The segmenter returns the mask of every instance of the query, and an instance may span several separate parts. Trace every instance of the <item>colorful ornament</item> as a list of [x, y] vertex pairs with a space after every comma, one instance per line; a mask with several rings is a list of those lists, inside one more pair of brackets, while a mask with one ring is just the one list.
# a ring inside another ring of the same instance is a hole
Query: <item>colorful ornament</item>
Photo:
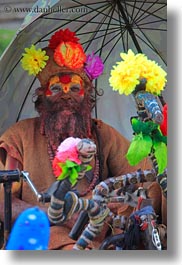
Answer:
[[77, 148], [78, 144], [81, 140], [80, 138], [76, 138], [70, 137], [66, 139], [65, 139], [58, 148], [55, 158], [54, 158], [52, 166], [53, 166], [53, 171], [58, 180], [62, 180], [68, 178], [72, 185], [73, 186], [76, 184], [79, 176], [79, 172], [81, 172], [84, 168], [84, 171], [87, 171], [91, 169], [91, 167], [89, 164], [86, 168], [81, 166], [82, 161], [79, 158], [79, 154]]
[[87, 60], [86, 58], [85, 66], [84, 68], [87, 74], [92, 80], [97, 78], [98, 77], [102, 74], [104, 69], [104, 65], [100, 57], [99, 56], [95, 56], [93, 52], [92, 54], [87, 55]]
[[[95, 79], [102, 74], [104, 66], [101, 59], [93, 54], [86, 56], [82, 46], [79, 42], [79, 38], [77, 38], [75, 32], [71, 32], [68, 28], [59, 30], [53, 34], [49, 41], [48, 49], [47, 53], [50, 52], [50, 58], [46, 55], [46, 51], [42, 51], [41, 49], [36, 50], [34, 44], [29, 48], [25, 49], [26, 53], [23, 54], [23, 59], [21, 60], [23, 69], [28, 71], [29, 75], [38, 75], [42, 69], [46, 67], [46, 64], [49, 65], [48, 70], [50, 74], [51, 64], [54, 72], [56, 65], [60, 67], [60, 73], [61, 71], [61, 67], [68, 68], [68, 70], [78, 70], [82, 73], [86, 73], [91, 80]], [[45, 75], [43, 70], [42, 75]], [[40, 74], [37, 78], [40, 79]], [[57, 72], [59, 68], [58, 68], [55, 72]], [[83, 96], [83, 91], [81, 93]], [[45, 95], [50, 95], [49, 93]], [[47, 63], [46, 61], [49, 59]], [[49, 78], [47, 82], [48, 84]]]
[[34, 208], [29, 208], [22, 212], [16, 220], [13, 227], [11, 232], [7, 243], [6, 250], [48, 250], [48, 246], [50, 234], [50, 227], [48, 218], [46, 214], [41, 210], [37, 207], [32, 207]]
[[68, 28], [66, 29], [61, 29], [53, 34], [49, 42], [49, 46], [48, 47], [54, 50], [55, 50], [58, 45], [63, 42], [71, 42], [78, 43], [79, 39], [78, 37], [77, 39], [75, 32], [71, 32]]
[[75, 69], [82, 68], [84, 63], [86, 60], [86, 56], [81, 45], [77, 43], [67, 42], [66, 43], [62, 42], [60, 45], [59, 44], [55, 50], [54, 57], [55, 62], [60, 66], [65, 66], [71, 69]]
[[122, 52], [120, 55], [123, 61], [116, 63], [118, 64], [112, 68], [115, 68], [111, 70], [111, 75], [109, 79], [110, 84], [114, 91], [118, 91], [120, 95], [121, 94], [129, 95], [134, 91], [136, 86], [140, 83], [140, 80], [144, 78], [147, 80], [146, 85], [146, 91], [156, 95], [159, 95], [164, 88], [166, 83], [166, 72], [155, 62], [148, 59], [145, 55], [140, 53], [135, 55], [130, 49], [127, 54]]
[[158, 174], [162, 174], [167, 166], [167, 137], [163, 136], [159, 128], [159, 125], [151, 121], [144, 122], [136, 118], [132, 118], [131, 122], [134, 133], [135, 133], [133, 137], [127, 152], [126, 157], [130, 165], [134, 166], [136, 165], [152, 153], [153, 153], [157, 161], [158, 167]]
[[167, 137], [167, 124], [168, 118], [167, 113], [168, 107], [166, 103], [163, 108], [163, 121], [161, 125], [160, 126], [161, 131], [165, 137], [166, 135]]
[[46, 55], [46, 51], [43, 51], [39, 48], [37, 51], [34, 45], [33, 45], [29, 48], [25, 48], [25, 52], [27, 53], [23, 53], [23, 58], [21, 59], [21, 63], [24, 70], [27, 70], [29, 75], [37, 75], [46, 65], [46, 61], [50, 58]]

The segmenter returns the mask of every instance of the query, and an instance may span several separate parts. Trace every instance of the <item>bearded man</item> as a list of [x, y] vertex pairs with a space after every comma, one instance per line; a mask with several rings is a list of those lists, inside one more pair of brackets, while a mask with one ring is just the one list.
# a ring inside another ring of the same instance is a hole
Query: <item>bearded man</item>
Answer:
[[[89, 198], [96, 184], [108, 178], [125, 174], [136, 171], [138, 169], [151, 169], [150, 161], [144, 160], [137, 166], [133, 167], [129, 165], [125, 157], [129, 146], [129, 141], [113, 128], [100, 120], [92, 119], [91, 114], [94, 105], [93, 94], [94, 88], [92, 84], [93, 76], [87, 67], [83, 67], [86, 65], [84, 52], [80, 54], [81, 46], [75, 36], [68, 29], [58, 31], [50, 40], [49, 47], [44, 49], [48, 58], [45, 67], [39, 71], [36, 75], [40, 82], [41, 87], [35, 90], [35, 94], [38, 98], [35, 102], [35, 107], [40, 116], [20, 121], [9, 128], [0, 138], [0, 159], [4, 169], [18, 169], [28, 171], [35, 186], [39, 192], [45, 192], [55, 181], [52, 165], [57, 149], [61, 142], [69, 137], [89, 138], [95, 142], [97, 149], [97, 153], [91, 163], [92, 169], [86, 176], [77, 183], [76, 188], [80, 195]], [[44, 205], [38, 203], [34, 195], [30, 190], [26, 182], [13, 183], [12, 188], [12, 220], [14, 221], [21, 212], [27, 208], [37, 205], [47, 213], [48, 203]], [[74, 215], [72, 219], [59, 226], [52, 225], [50, 229], [51, 234], [50, 236], [49, 249], [70, 249], [75, 242], [68, 235], [78, 215]], [[157, 183], [153, 186], [157, 195], [155, 210], [160, 215], [161, 201], [161, 190]], [[68, 58], [70, 53], [66, 50], [77, 52], [77, 46], [80, 49], [76, 57], [80, 65], [75, 66], [74, 58]], [[97, 249], [99, 242], [104, 238], [107, 228], [101, 237], [93, 243], [93, 247]], [[129, 206], [120, 204], [119, 211], [121, 213], [127, 212]], [[3, 222], [3, 202], [0, 208], [0, 218]], [[70, 60], [74, 65], [70, 66]], [[80, 60], [84, 62], [80, 64]], [[73, 42], [73, 47], [70, 47]]]

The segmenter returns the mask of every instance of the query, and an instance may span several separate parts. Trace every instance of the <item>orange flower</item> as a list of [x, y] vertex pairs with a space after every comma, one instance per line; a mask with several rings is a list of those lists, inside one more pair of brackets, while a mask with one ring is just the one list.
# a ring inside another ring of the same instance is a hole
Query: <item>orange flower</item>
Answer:
[[56, 63], [60, 66], [64, 66], [68, 67], [72, 69], [82, 68], [86, 60], [86, 56], [81, 45], [79, 43], [67, 42], [62, 42], [56, 49], [54, 55], [54, 59]]

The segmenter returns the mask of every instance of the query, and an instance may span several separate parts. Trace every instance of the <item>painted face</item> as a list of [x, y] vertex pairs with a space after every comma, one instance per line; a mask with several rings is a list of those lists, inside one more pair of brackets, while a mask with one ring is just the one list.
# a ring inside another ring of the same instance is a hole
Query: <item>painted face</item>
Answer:
[[76, 94], [80, 96], [81, 97], [85, 96], [84, 95], [83, 81], [80, 76], [76, 75], [64, 75], [60, 76], [56, 75], [57, 76], [53, 76], [49, 81], [49, 84], [47, 89], [46, 92], [46, 96], [53, 96], [61, 92], [66, 94], [69, 93]]

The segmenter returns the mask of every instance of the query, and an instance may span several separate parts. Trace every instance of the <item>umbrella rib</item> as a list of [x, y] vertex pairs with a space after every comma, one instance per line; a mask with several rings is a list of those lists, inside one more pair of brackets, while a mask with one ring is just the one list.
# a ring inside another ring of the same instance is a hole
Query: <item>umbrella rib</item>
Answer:
[[[143, 10], [143, 7], [145, 3], [149, 4], [149, 2], [147, 1], [143, 1], [141, 6], [140, 7], [136, 6], [136, 2], [138, 1], [134, 1], [134, 5], [132, 5], [128, 2], [127, 1], [127, 6], [131, 7], [132, 9], [133, 7], [132, 15], [127, 15], [130, 17], [131, 21], [136, 22], [138, 22], [152, 15], [154, 17], [159, 18], [162, 22], [163, 20], [166, 21], [163, 18], [155, 14], [156, 12], [165, 7], [166, 7], [166, 4], [165, 3], [163, 4], [158, 3], [158, 0], [154, 2], [150, 2], [151, 5], [145, 10], [144, 8]], [[149, 11], [154, 5], [158, 4], [156, 5], [163, 5], [161, 6], [152, 13], [153, 12], [149, 12]], [[133, 18], [134, 8], [138, 10], [138, 12], [136, 13], [134, 17]], [[142, 13], [136, 20], [136, 18], [141, 11], [142, 11]], [[128, 14], [126, 5], [125, 4], [125, 9]], [[143, 15], [146, 15], [144, 14], [148, 14], [147, 16], [143, 17]]]
[[[168, 21], [164, 19], [162, 20], [158, 20], [150, 22], [140, 23], [139, 26], [137, 22], [135, 23], [137, 26], [138, 27], [133, 26], [133, 29], [136, 29], [140, 27], [141, 29], [141, 26], [155, 24], [153, 23], [164, 22]], [[150, 27], [144, 29], [149, 29], [158, 30], [158, 28], [148, 28]], [[160, 29], [161, 31], [164, 30], [162, 31], [167, 31], [166, 27], [165, 29]]]
[[[145, 30], [160, 31], [161, 32], [167, 32], [167, 29], [154, 28], [146, 27], [147, 28], [143, 27], [140, 27], [140, 29]], [[136, 27], [132, 27], [135, 29], [139, 29], [137, 27], [135, 28]]]
[[[126, 27], [123, 28], [125, 29], [123, 33], [121, 31], [122, 46], [123, 44], [124, 51], [126, 51], [126, 49], [124, 39], [124, 34], [126, 31]], [[120, 24], [120, 28], [122, 28], [121, 25], [122, 24], [121, 19], [121, 15], [119, 11], [120, 10], [117, 10], [118, 17]], [[128, 38], [128, 33], [127, 35], [127, 40]], [[119, 8], [117, 5], [118, 9], [120, 9]], [[128, 48], [128, 43], [127, 46]]]
[[[34, 43], [36, 44], [46, 37], [60, 28], [60, 26], [57, 27], [53, 29], [55, 30], [49, 31], [49, 33], [45, 34], [44, 37], [41, 38]], [[63, 20], [66, 21], [68, 22], [64, 24], [62, 24], [62, 27], [66, 26], [67, 24], [71, 24], [69, 23], [74, 21], [75, 20], [62, 19], [63, 22]], [[95, 22], [91, 21], [93, 22], [89, 22], [92, 24], [105, 25], [107, 25], [107, 23], [103, 23]], [[80, 20], [75, 21], [78, 22], [85, 23], [84, 19], [83, 21], [81, 20]], [[52, 19], [50, 18], [41, 18], [44, 19]], [[115, 26], [116, 26], [116, 24], [112, 24]], [[58, 20], [60, 20], [59, 18]], [[87, 33], [88, 35], [88, 32]]]
[[27, 92], [22, 104], [17, 117], [16, 121], [18, 121], [20, 117], [22, 110], [24, 106], [24, 104], [27, 98], [32, 87], [36, 80], [36, 78], [35, 76]]
[[[117, 36], [118, 38], [118, 40], [113, 46], [111, 50], [110, 48], [110, 50], [105, 60], [104, 59], [104, 63], [108, 57], [109, 56], [116, 45], [120, 38], [120, 36], [118, 37], [118, 34], [114, 36], [113, 39], [114, 40]], [[105, 43], [104, 43], [103, 47], [105, 47], [109, 42], [110, 44], [110, 40], [109, 40]], [[101, 50], [99, 49], [94, 52], [96, 53], [100, 51]], [[124, 32], [123, 33], [124, 35]]]
[[[107, 29], [111, 31], [120, 29], [120, 27], [118, 26], [116, 26], [118, 27]], [[85, 35], [88, 34], [88, 32], [84, 32], [82, 33], [78, 33], [77, 36], [81, 35]], [[106, 30], [104, 29], [99, 29], [99, 32], [103, 32]], [[89, 33], [90, 33], [94, 33], [98, 31], [95, 30], [93, 31], [89, 31]], [[111, 32], [109, 33], [107, 34], [109, 34], [113, 33]]]
[[[111, 2], [107, 1], [103, 1], [95, 3], [85, 4], [80, 4], [81, 3], [75, 0], [71, 0], [74, 2], [80, 5], [77, 6], [77, 7], [84, 6], [84, 7], [93, 6], [93, 4], [102, 4], [107, 2], [107, 5], [105, 5], [101, 7], [100, 6], [99, 9], [104, 8], [103, 10], [98, 11], [98, 7], [97, 9], [95, 9], [91, 7], [88, 7], [92, 10], [91, 11], [86, 13], [89, 14], [93, 12], [94, 11], [105, 16], [106, 16], [106, 13], [102, 12], [106, 10], [110, 5], [112, 10], [113, 6], [113, 4]], [[81, 15], [75, 19], [71, 20], [69, 18], [68, 22], [72, 21], [81, 22], [85, 23], [85, 21], [79, 20], [78, 19], [83, 17], [86, 15], [84, 14], [82, 15]], [[59, 20], [63, 21], [61, 20], [67, 20], [62, 18], [57, 18], [45, 17], [51, 13], [43, 15], [42, 14], [42, 18], [47, 19], [52, 19]], [[116, 21], [116, 23], [118, 23], [118, 20], [114, 17], [112, 17], [112, 20]], [[100, 22], [89, 22], [92, 23], [97, 23], [97, 24]], [[75, 8], [75, 6], [73, 7], [74, 6], [70, 7], [68, 8]], [[96, 14], [95, 17], [99, 15], [97, 14]], [[117, 25], [118, 24], [113, 24], [113, 25]], [[125, 25], [123, 22], [123, 26]], [[121, 24], [121, 21], [120, 22]]]
[[129, 18], [128, 20], [129, 16], [128, 11], [126, 5], [126, 1], [124, 0], [124, 4], [125, 8], [124, 7], [123, 6], [123, 11], [124, 13], [124, 9], [125, 9], [125, 15], [128, 22], [129, 24]]
[[[116, 32], [120, 31], [120, 27], [118, 30], [118, 28], [116, 29], [111, 32], [107, 33], [107, 36]], [[101, 35], [94, 38], [94, 40], [100, 39], [101, 38], [105, 36], [105, 34], [103, 35]], [[89, 42], [91, 40], [88, 40], [82, 43], [83, 45]], [[105, 31], [104, 29], [103, 31]], [[85, 32], [84, 34], [86, 34]], [[87, 32], [87, 34], [88, 34], [88, 33]], [[83, 34], [82, 33], [82, 35], [83, 35]], [[109, 40], [109, 42], [110, 42], [110, 41]]]
[[[59, 18], [54, 18], [54, 20], [66, 21], [68, 22], [61, 25], [64, 26], [74, 21], [83, 23], [83, 24], [82, 28], [84, 25], [85, 21], [83, 20], [78, 20], [84, 16], [82, 15], [80, 16], [76, 19], [71, 19], [73, 20], [67, 19], [61, 19], [63, 18], [59, 19], [61, 18], [57, 19]], [[94, 17], [93, 16], [89, 22], [89, 23], [93, 24], [104, 25], [106, 24], [107, 26], [107, 23], [102, 23], [91, 21], [92, 19], [99, 15], [97, 13]], [[51, 33], [60, 28], [60, 26], [56, 28], [53, 29], [55, 30], [50, 31], [48, 34], [44, 35], [44, 38], [48, 36]], [[52, 19], [50, 16], [49, 18], [44, 16], [43, 16], [42, 19]], [[104, 9], [101, 11], [103, 11], [109, 7], [109, 5], [105, 6], [107, 7], [104, 6]], [[91, 11], [86, 14], [92, 13], [92, 11]], [[38, 42], [42, 40], [40, 39], [39, 39]], [[114, 24], [112, 25], [116, 25], [118, 24]], [[100, 12], [101, 14], [103, 13], [101, 12]], [[104, 14], [105, 16], [107, 15], [105, 14]], [[88, 21], [87, 22], [88, 24]], [[80, 31], [80, 28], [79, 29]]]
[[[88, 21], [75, 19], [75, 18], [71, 20], [69, 19], [65, 19], [61, 18], [63, 19], [58, 18], [54, 18], [55, 19], [53, 20], [67, 21], [68, 23], [73, 22], [79, 22], [87, 24]], [[103, 25], [101, 24], [107, 25], [107, 23], [101, 23], [97, 21], [93, 21], [89, 20], [90, 23], [95, 24], [99, 24]], [[40, 18], [43, 19], [48, 20], [52, 20], [53, 18], [49, 17], [50, 18], [44, 17]], [[110, 24], [114, 26], [118, 25], [115, 23]], [[65, 23], [63, 26], [66, 25]], [[46, 36], [49, 35], [48, 33]], [[97, 16], [96, 14], [95, 18]], [[54, 31], [53, 29], [52, 33]]]
[[147, 36], [146, 36], [142, 30], [141, 31], [148, 42], [148, 43], [141, 37], [137, 34], [136, 35], [139, 39], [143, 41], [147, 46], [157, 54], [158, 54], [158, 55], [165, 64], [166, 66], [166, 61], [164, 59], [157, 50], [154, 46], [150, 41]]
[[10, 76], [13, 71], [16, 67], [17, 66], [21, 59], [20, 57], [20, 60], [17, 61], [17, 62], [10, 71], [2, 84], [3, 85], [1, 86], [2, 88]]
[[[108, 25], [108, 23], [104, 23], [102, 20], [102, 23], [101, 23], [90, 21], [90, 23], [96, 23], [100, 25], [97, 27], [105, 25], [109, 26]], [[110, 17], [110, 22], [112, 17], [113, 16], [109, 16], [109, 14], [111, 11], [111, 9], [109, 10], [107, 16], [105, 13], [105, 17], [102, 19], [104, 20], [109, 17]], [[95, 39], [103, 37], [103, 34], [102, 36], [93, 38], [93, 35], [91, 40], [89, 40], [89, 42], [91, 42], [95, 40]], [[99, 29], [99, 32], [101, 32], [101, 31], [99, 28], [97, 31], [94, 32], [97, 33]], [[105, 9], [105, 6], [104, 9], [102, 11], [108, 8], [108, 5]], [[80, 28], [76, 30], [78, 31], [82, 28], [80, 27]], [[110, 25], [116, 25], [114, 24], [110, 23]], [[108, 28], [107, 26], [107, 31], [108, 32], [108, 30], [111, 30], [109, 29]], [[114, 13], [114, 10], [112, 6], [111, 7], [113, 10]], [[107, 35], [111, 34], [112, 33], [106, 33], [108, 34]], [[89, 47], [86, 47], [86, 51], [88, 48]], [[88, 41], [84, 43], [82, 44], [84, 44], [88, 42]], [[79, 36], [78, 32], [77, 35]], [[81, 26], [84, 27], [84, 26], [85, 25]], [[94, 16], [95, 17], [98, 15]], [[121, 25], [121, 20], [120, 23]], [[80, 22], [79, 20], [78, 22]], [[104, 31], [106, 31], [105, 29]], [[87, 32], [86, 34], [88, 34]], [[70, 23], [70, 20], [69, 21]], [[45, 39], [45, 36], [44, 37]], [[90, 43], [89, 44], [90, 46]]]
[[136, 6], [136, 1], [134, 1], [134, 3], [131, 16], [132, 20], [133, 20], [134, 11]]
[[[144, 11], [142, 9], [144, 5], [146, 2], [147, 1], [143, 1], [141, 6], [140, 7], [136, 7], [136, 2], [138, 1], [135, 1], [135, 9], [137, 9], [138, 10], [134, 17], [130, 17], [132, 18], [132, 21], [136, 21], [135, 20], [140, 12], [142, 11], [140, 10]], [[128, 6], [133, 7], [133, 13], [134, 11], [134, 7], [128, 3]]]
[[[120, 35], [117, 40], [116, 42], [115, 40], [115, 43], [112, 48], [111, 50], [110, 48], [110, 50], [105, 59], [104, 58], [104, 63], [105, 63], [107, 59], [110, 55], [115, 47], [119, 41], [120, 39]], [[121, 35], [124, 35], [124, 31], [123, 34]], [[116, 38], [118, 36], [117, 34]], [[114, 36], [113, 40], [115, 38]]]
[[[150, 44], [150, 45], [135, 33], [135, 35], [145, 43], [146, 43], [146, 45], [156, 52], [162, 60], [165, 64], [166, 63], [165, 61], [157, 51], [150, 41], [138, 25], [137, 24], [135, 20], [135, 23], [137, 26], [139, 30], [141, 30], [141, 31], [145, 37], [146, 39]], [[140, 5], [140, 8], [135, 17], [135, 19], [138, 15], [140, 10], [142, 10], [144, 3], [144, 1], [141, 7]], [[154, 14], [148, 12], [148, 15], [144, 17], [146, 18], [150, 15], [153, 15], [154, 16]], [[154, 21], [149, 23], [147, 24], [155, 23], [160, 22], [158, 21]], [[154, 4], [154, 3], [146, 10], [148, 11]], [[160, 18], [160, 21], [162, 21], [161, 18], [159, 16], [155, 15], [155, 17]], [[164, 7], [161, 7], [156, 10], [155, 11], [155, 12], [161, 9], [162, 8]], [[143, 20], [141, 18], [143, 15], [143, 13], [141, 17], [140, 15], [140, 19], [139, 21]], [[150, 30], [150, 28], [147, 28], [147, 30]], [[159, 30], [157, 29], [151, 29], [154, 30]], [[145, 25], [148, 23], [144, 23], [146, 24], [142, 24]], [[155, 4], [157, 2], [156, 0]], [[133, 29], [135, 29], [134, 26]], [[136, 4], [136, 1], [135, 2]]]
[[[113, 31], [108, 33], [107, 32], [107, 36], [116, 32], [119, 32], [117, 31], [121, 29], [117, 27], [117, 28], [108, 29]], [[77, 34], [78, 38], [81, 34], [82, 37], [82, 35], [86, 35], [89, 33], [87, 32], [85, 32], [83, 33]], [[94, 40], [98, 39], [103, 37], [105, 35], [102, 35], [95, 37]], [[82, 42], [82, 46], [83, 45], [87, 43], [91, 41], [90, 40], [86, 40], [88, 41]], [[43, 42], [41, 43], [46, 42], [49, 40], [47, 39], [43, 40], [39, 42]], [[90, 33], [96, 33], [97, 31], [96, 30], [94, 31], [89, 32]], [[105, 30], [104, 28], [103, 30], [99, 30], [99, 32], [104, 32]]]
[[158, 0], [155, 3], [151, 3], [151, 4], [146, 10], [141, 8], [144, 6], [142, 5], [138, 11], [137, 16], [139, 12], [143, 11], [143, 12], [135, 21], [136, 15], [134, 19], [133, 17], [133, 21], [137, 22], [138, 23], [142, 20], [143, 20], [149, 17], [150, 16], [152, 16], [160, 19], [163, 20], [161, 17], [155, 14], [156, 12], [164, 8], [166, 5], [164, 4], [157, 9], [152, 12], [150, 12], [150, 9], [158, 2]]
[[[80, 4], [80, 6], [83, 6], [88, 7], [94, 11], [98, 12], [98, 10], [99, 9], [95, 9], [89, 6], [93, 6], [93, 4], [100, 4], [108, 2], [107, 3], [106, 7], [107, 5], [107, 7], [111, 6], [111, 10], [113, 8], [112, 1], [111, 2], [109, 1], [103, 1], [95, 3], [85, 4], [81, 4], [77, 1], [75, 0], [71, 0], [74, 2]], [[116, 20], [117, 23], [118, 21], [116, 18], [112, 17], [113, 20]], [[100, 13], [104, 15], [104, 16], [107, 14], [100, 12], [98, 13]]]
[[[146, 17], [141, 18], [142, 16], [137, 20], [135, 21], [138, 23], [143, 20], [151, 16], [151, 15], [156, 18], [160, 19], [159, 22], [162, 21], [166, 21], [168, 20], [163, 18], [159, 16], [158, 16], [154, 13], [152, 13], [148, 12], [148, 15], [144, 16]], [[155, 12], [156, 12], [163, 8], [162, 6], [160, 9], [155, 10]]]
[[136, 38], [133, 30], [128, 20], [128, 18], [127, 18], [122, 5], [119, 0], [117, 0], [118, 6], [122, 16], [126, 24], [126, 27], [135, 45], [138, 52], [142, 53], [141, 47], [140, 46]]
[[136, 24], [136, 28], [134, 24], [133, 29], [138, 29], [140, 27], [141, 28], [145, 29], [156, 30], [167, 31], [167, 29], [166, 28], [162, 29], [161, 27], [161, 29], [152, 27], [148, 27], [144, 28], [142, 27], [146, 25], [151, 25], [155, 23], [159, 22], [161, 21], [155, 21], [146, 23], [139, 24], [139, 27], [138, 25], [138, 24]]
[[[120, 29], [122, 29], [121, 12], [120, 14], [119, 10], [116, 10], [116, 12], [118, 16], [118, 20], [120, 25]], [[123, 37], [126, 29], [126, 27], [123, 27], [124, 31], [119, 33], [122, 33], [120, 35], [122, 40], [122, 44], [124, 48], [125, 51], [125, 45]], [[107, 60], [107, 58], [110, 54], [118, 42], [120, 40], [118, 39], [114, 46], [111, 50], [111, 51], [106, 58]], [[119, 9], [118, 5], [117, 8]]]
[[[89, 7], [91, 10], [92, 11], [87, 12], [87, 15], [93, 12], [97, 12], [96, 16], [98, 16], [98, 14], [102, 14], [102, 15], [106, 16], [106, 15], [103, 11], [109, 7], [113, 8], [112, 7], [112, 4], [108, 2], [107, 3], [107, 4], [104, 5], [96, 9]], [[42, 18], [47, 19], [61, 20], [65, 20], [64, 19], [60, 18], [57, 18], [45, 17], [51, 14], [49, 12], [48, 14], [44, 14], [43, 13]], [[73, 2], [81, 4], [76, 7], [82, 6], [81, 7], [83, 6], [88, 7], [89, 5], [93, 6], [93, 2], [92, 4], [86, 4], [88, 5], [82, 4], [78, 3], [80, 2], [75, 1]], [[76, 20], [85, 16], [85, 14], [84, 14], [82, 15], [81, 15], [77, 18], [76, 19]], [[95, 3], [97, 4], [102, 3], [100, 4], [105, 3], [107, 2], [106, 1], [102, 2]], [[117, 22], [118, 22], [116, 18], [113, 17], [112, 19], [116, 21]], [[72, 9], [70, 8], [75, 8], [75, 6], [73, 6], [68, 8]], [[102, 8], [103, 8], [105, 9], [102, 10], [98, 10]], [[84, 21], [78, 21], [81, 22], [86, 22]], [[75, 20], [74, 18], [73, 21]]]
[[[104, 16], [101, 23], [98, 24], [97, 31], [96, 30], [94, 35], [96, 36], [97, 32], [100, 31], [100, 27], [103, 26], [104, 23], [102, 22], [105, 21], [107, 17], [106, 15], [105, 18]], [[95, 39], [95, 37], [93, 36], [91, 36], [90, 42], [88, 46], [87, 44], [87, 48], [86, 46], [85, 50], [86, 52], [89, 46]], [[76, 30], [78, 31], [86, 25], [83, 25]], [[92, 23], [94, 21], [90, 22], [92, 21], [88, 21], [88, 23]], [[97, 15], [94, 16], [94, 17], [95, 18]], [[110, 11], [111, 10], [107, 11], [110, 12]]]
[[112, 18], [114, 11], [114, 9], [116, 5], [115, 3], [113, 10], [112, 8], [111, 16], [110, 16], [106, 30], [106, 34], [104, 36], [101, 47], [100, 52], [100, 56], [102, 53], [103, 46], [106, 46], [104, 45], [105, 41], [109, 26], [110, 26], [110, 22]]

